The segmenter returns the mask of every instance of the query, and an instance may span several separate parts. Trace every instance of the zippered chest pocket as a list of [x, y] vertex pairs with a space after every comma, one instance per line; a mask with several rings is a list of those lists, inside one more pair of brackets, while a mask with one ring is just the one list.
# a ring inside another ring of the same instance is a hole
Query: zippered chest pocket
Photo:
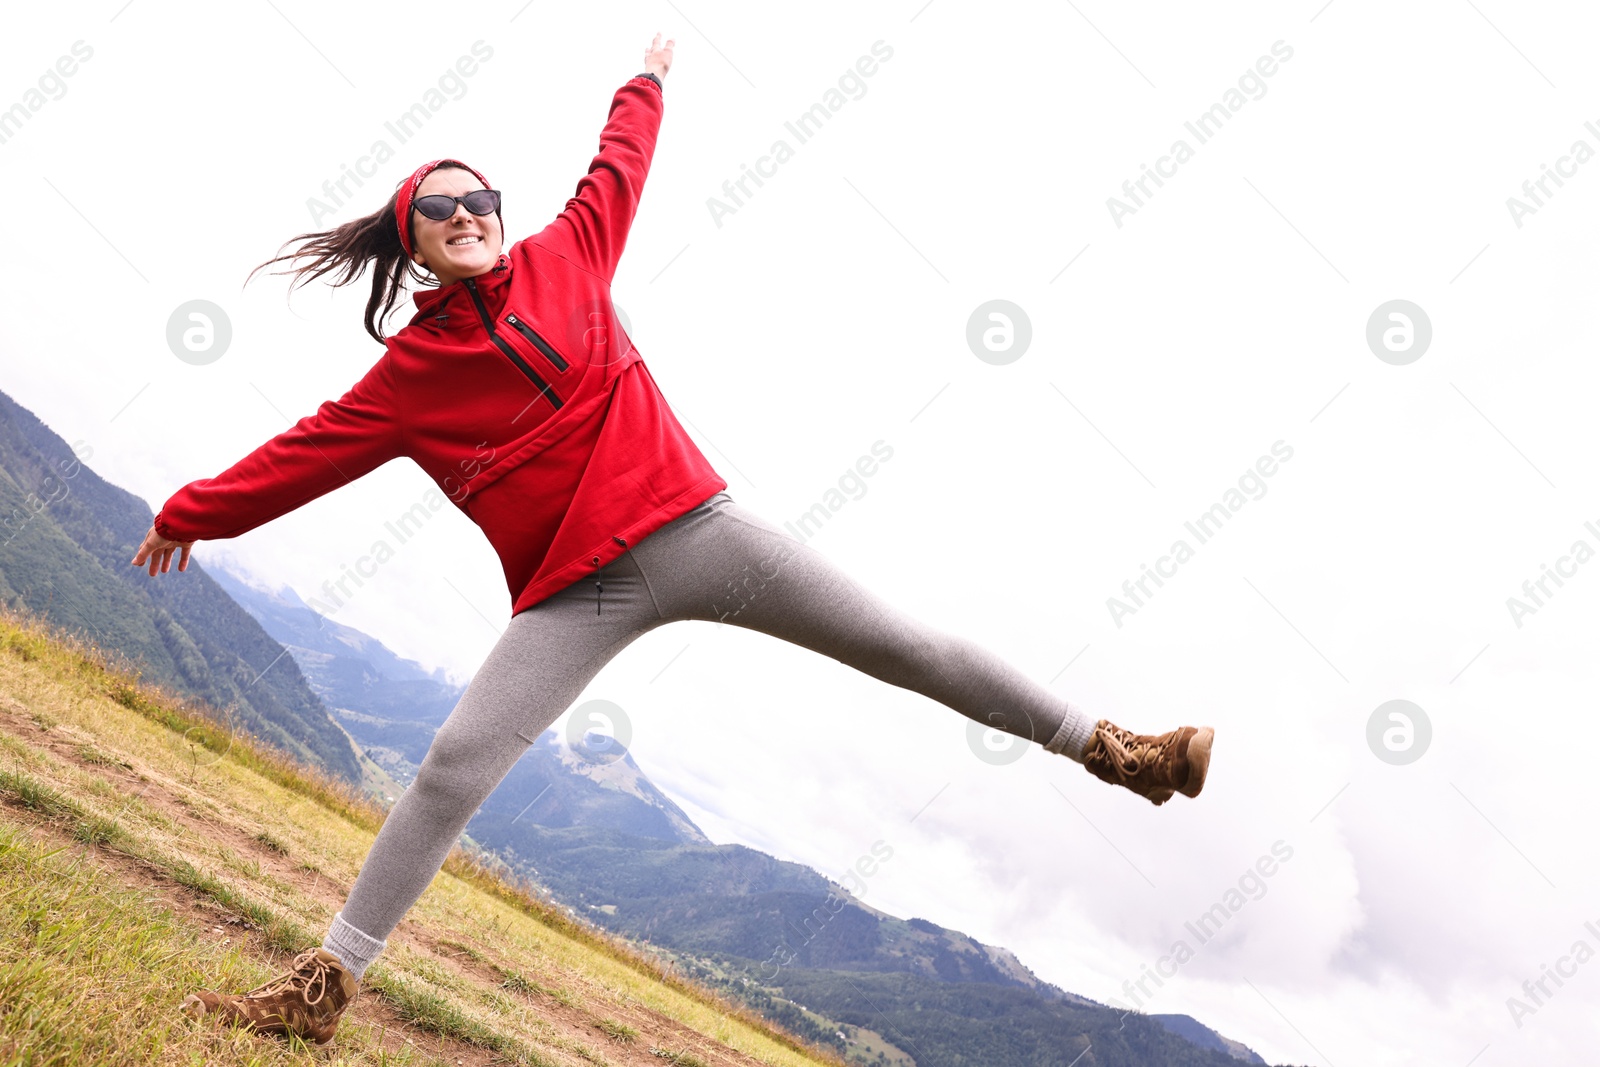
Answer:
[[504, 321], [544, 356], [547, 361], [559, 372], [565, 372], [569, 367], [568, 361], [536, 331], [526, 322], [513, 313], [508, 313]]
[[[548, 401], [553, 410], [560, 410], [563, 402], [557, 391], [522, 357], [505, 337], [496, 332], [495, 324], [487, 309], [477, 286], [475, 277], [464, 280], [488, 337], [538, 390], [541, 396]], [[518, 321], [516, 325], [520, 328], [526, 325]]]

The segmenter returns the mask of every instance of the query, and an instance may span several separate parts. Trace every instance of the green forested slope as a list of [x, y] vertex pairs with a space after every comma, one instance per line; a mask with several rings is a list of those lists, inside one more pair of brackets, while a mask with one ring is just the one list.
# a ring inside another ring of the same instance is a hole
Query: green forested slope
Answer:
[[192, 559], [186, 572], [172, 570], [156, 579], [128, 564], [154, 517], [147, 503], [98, 477], [87, 465], [93, 448], [81, 442], [72, 447], [6, 394], [0, 391], [0, 602], [41, 614], [55, 624], [83, 631], [103, 648], [122, 653], [139, 666], [145, 679], [230, 712], [238, 728], [347, 780], [359, 780], [357, 756], [319, 698], [310, 689], [292, 657]]

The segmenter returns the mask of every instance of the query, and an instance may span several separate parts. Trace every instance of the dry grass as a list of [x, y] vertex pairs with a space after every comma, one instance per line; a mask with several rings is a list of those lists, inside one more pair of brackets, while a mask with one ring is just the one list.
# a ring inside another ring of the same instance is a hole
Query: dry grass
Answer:
[[249, 989], [282, 970], [289, 954], [319, 942], [385, 815], [373, 800], [224, 727], [217, 712], [140, 683], [131, 665], [35, 618], [0, 608], [0, 1067], [150, 1063], [261, 1064], [417, 1064], [622, 1065], [670, 1062], [785, 1067], [842, 1063], [541, 899], [488, 861], [457, 851], [393, 936], [386, 956], [367, 973], [363, 994], [345, 1016], [332, 1053], [194, 1023], [172, 1010], [188, 989]]

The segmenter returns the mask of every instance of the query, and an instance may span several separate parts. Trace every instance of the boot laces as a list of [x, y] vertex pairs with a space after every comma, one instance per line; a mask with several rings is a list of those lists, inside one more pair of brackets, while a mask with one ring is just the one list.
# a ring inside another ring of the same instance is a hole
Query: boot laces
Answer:
[[[290, 970], [245, 995], [252, 998], [265, 998], [284, 993], [298, 993], [304, 1004], [313, 1006], [321, 1002], [327, 992], [331, 965], [317, 955], [317, 950], [313, 948], [297, 956], [292, 962]], [[316, 995], [311, 995], [313, 988]]]
[[1164, 762], [1178, 735], [1177, 730], [1156, 739], [1137, 734], [1109, 723], [1110, 728], [1101, 730], [1101, 736], [1107, 751], [1111, 754], [1113, 763], [1124, 774], [1135, 774], [1142, 766], [1157, 765]]

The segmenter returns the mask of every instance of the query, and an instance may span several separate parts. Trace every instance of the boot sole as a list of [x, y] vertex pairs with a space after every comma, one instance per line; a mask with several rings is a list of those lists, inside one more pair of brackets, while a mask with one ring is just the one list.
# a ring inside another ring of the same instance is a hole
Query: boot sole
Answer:
[[1190, 766], [1188, 781], [1180, 792], [1189, 797], [1197, 797], [1203, 789], [1208, 772], [1214, 735], [1214, 729], [1208, 726], [1199, 729], [1189, 742], [1186, 751], [1186, 757]]

